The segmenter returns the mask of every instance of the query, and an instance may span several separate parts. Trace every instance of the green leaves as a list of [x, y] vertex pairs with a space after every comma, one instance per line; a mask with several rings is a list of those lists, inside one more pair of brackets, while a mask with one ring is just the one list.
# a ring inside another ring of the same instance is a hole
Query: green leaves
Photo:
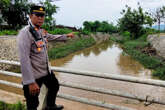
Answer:
[[[0, 19], [0, 23], [2, 23], [2, 19], [6, 22], [7, 22], [7, 24], [11, 27], [9, 28], [16, 29], [21, 28], [22, 25], [26, 25], [28, 20], [27, 16], [29, 12], [31, 4], [32, 5], [34, 4], [29, 3], [28, 0], [14, 0], [14, 2], [13, 2], [10, 0], [0, 0], [0, 6], [2, 17]], [[55, 25], [55, 21], [52, 16], [55, 12], [56, 14], [56, 9], [57, 9], [56, 5], [54, 5], [50, 2], [48, 1], [50, 0], [46, 0], [46, 1], [43, 2], [43, 1], [40, 3], [44, 5], [46, 9], [46, 13], [45, 24], [50, 27]]]
[[43, 2], [41, 0], [40, 3], [44, 5], [46, 11], [45, 24], [49, 26], [55, 25], [55, 19], [53, 18], [53, 14], [57, 12], [57, 9], [58, 7], [50, 2], [50, 0], [47, 0]]
[[112, 23], [110, 24], [106, 21], [101, 22], [99, 21], [90, 22], [92, 21], [86, 21], [83, 23], [84, 29], [82, 30], [92, 32], [99, 32], [112, 33], [116, 33], [118, 31], [117, 27], [115, 27]]
[[0, 102], [0, 110], [25, 110], [25, 105], [24, 105], [20, 102], [19, 102], [16, 104], [7, 104], [1, 101]]
[[126, 6], [126, 10], [123, 10], [121, 14], [123, 14], [123, 16], [120, 20], [119, 18], [118, 24], [119, 28], [121, 31], [122, 32], [127, 31], [131, 33], [131, 37], [135, 39], [139, 37], [139, 36], [143, 34], [142, 32], [144, 24], [145, 25], [150, 25], [150, 27], [153, 23], [153, 20], [149, 15], [148, 13], [142, 11], [144, 10], [139, 6], [137, 10], [133, 9], [135, 10], [130, 10], [132, 9], [128, 6]]
[[14, 30], [2, 30], [1, 32], [0, 30], [0, 35], [17, 35], [18, 32]]
[[3, 0], [0, 2], [0, 6], [1, 4], [3, 8], [1, 10], [3, 20], [7, 22], [11, 28], [16, 29], [18, 28], [16, 27], [21, 27], [23, 25], [27, 24], [27, 20], [28, 20], [27, 16], [29, 8], [29, 4], [28, 4], [27, 0], [15, 0], [13, 4], [10, 0], [9, 1], [7, 0]]
[[57, 28], [51, 31], [48, 31], [49, 33], [54, 34], [67, 34], [72, 32], [72, 30], [65, 28], [63, 29]]
[[0, 9], [2, 9], [9, 5], [10, 1], [11, 0], [0, 0]]

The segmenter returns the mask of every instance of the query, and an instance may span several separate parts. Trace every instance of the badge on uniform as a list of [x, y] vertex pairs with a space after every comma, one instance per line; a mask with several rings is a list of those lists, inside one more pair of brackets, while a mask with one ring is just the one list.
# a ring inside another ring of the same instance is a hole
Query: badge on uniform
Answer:
[[44, 45], [44, 42], [41, 40], [39, 40], [35, 42], [35, 43], [37, 47], [37, 51], [38, 49], [39, 53]]

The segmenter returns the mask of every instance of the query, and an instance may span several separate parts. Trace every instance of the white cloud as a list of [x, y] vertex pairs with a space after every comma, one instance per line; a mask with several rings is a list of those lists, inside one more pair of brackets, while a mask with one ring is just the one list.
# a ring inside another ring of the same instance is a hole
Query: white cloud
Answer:
[[87, 20], [90, 21], [100, 20], [101, 21], [105, 20], [111, 22], [115, 22], [121, 17], [120, 12], [124, 9], [126, 4], [129, 6], [133, 7], [131, 8], [136, 8], [138, 7], [137, 3], [140, 2], [140, 4], [145, 10], [149, 10], [154, 8], [162, 6], [164, 3], [165, 5], [165, 0], [62, 0], [54, 3], [60, 7], [60, 11], [55, 15], [55, 17], [57, 20], [57, 24], [60, 24], [72, 26], [82, 26], [83, 21]]

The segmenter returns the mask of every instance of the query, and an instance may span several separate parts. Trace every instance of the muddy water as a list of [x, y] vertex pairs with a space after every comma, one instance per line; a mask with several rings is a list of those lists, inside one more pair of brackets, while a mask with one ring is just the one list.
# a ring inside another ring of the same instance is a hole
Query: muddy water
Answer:
[[[117, 74], [133, 76], [143, 78], [153, 78], [151, 75], [151, 70], [146, 69], [139, 63], [124, 53], [120, 46], [111, 42], [103, 42], [92, 47], [75, 53], [68, 56], [64, 58], [53, 61], [51, 61], [52, 66], [57, 66], [65, 68], [80, 70], [96, 71], [102, 73], [106, 73]], [[72, 75], [64, 73], [56, 73], [57, 77], [62, 81], [77, 83], [84, 84], [90, 86], [104, 88], [112, 90], [117, 90], [125, 93], [129, 93], [135, 95], [145, 96], [148, 95], [150, 96], [159, 98], [160, 100], [164, 100], [165, 98], [165, 89], [164, 89], [160, 87], [151, 86], [139, 84], [130, 83], [119, 81], [101, 79], [75, 75]], [[135, 108], [138, 110], [165, 110], [165, 106], [154, 104], [151, 105], [146, 107], [143, 102], [127, 99], [119, 97], [104, 95], [99, 94], [91, 92], [87, 92], [85, 91], [72, 89], [64, 87], [61, 87], [60, 92], [87, 98], [104, 101], [108, 103], [126, 106], [130, 107]], [[94, 109], [87, 108], [85, 110], [92, 110]], [[84, 110], [83, 108], [81, 109]], [[97, 109], [100, 110], [102, 109]]]
[[[117, 74], [133, 76], [143, 78], [152, 78], [151, 75], [151, 70], [146, 69], [140, 64], [129, 56], [125, 54], [119, 45], [111, 42], [106, 41], [106, 42], [101, 43], [93, 46], [89, 48], [79, 51], [64, 58], [53, 61], [51, 61], [51, 65], [66, 68], [82, 70], [95, 71], [102, 73], [106, 73]], [[120, 81], [111, 80], [87, 77], [85, 76], [73, 75], [65, 73], [60, 73], [56, 72], [56, 75], [60, 81], [63, 81], [77, 83], [86, 85], [94, 87], [98, 87], [113, 90], [117, 90], [121, 92], [128, 93], [135, 95], [145, 96], [148, 95], [150, 96], [159, 98], [160, 100], [164, 100], [165, 98], [165, 89], [160, 87], [151, 86], [140, 84], [129, 83]], [[91, 99], [103, 101], [112, 104], [120, 105], [125, 106], [139, 110], [165, 110], [165, 106], [160, 105], [156, 104], [152, 104], [149, 106], [144, 106], [144, 103], [142, 102], [137, 101], [119, 97], [107, 95], [104, 95], [92, 92], [88, 92], [81, 90], [73, 89], [65, 87], [61, 87], [59, 92], [69, 94], [80, 97], [89, 98]], [[104, 109], [79, 103], [77, 102], [69, 101], [61, 99], [57, 99], [58, 103], [66, 105], [64, 110], [107, 110], [105, 109]], [[13, 88], [9, 88], [3, 85], [0, 85], [0, 89], [6, 90], [20, 94], [22, 94], [21, 90], [18, 90]], [[0, 79], [11, 80], [9, 81], [20, 83], [21, 81], [20, 79], [12, 78], [1, 75]]]
[[129, 56], [125, 54], [124, 53], [120, 46], [111, 42], [106, 41], [106, 42], [101, 43], [94, 46], [90, 48], [86, 49], [83, 50], [70, 55], [64, 58], [53, 61], [51, 61], [51, 63], [53, 66], [57, 66], [67, 68], [83, 70], [95, 71], [105, 73], [117, 74], [128, 75], [139, 77], [147, 78], [151, 78], [151, 71], [147, 69], [146, 69], [140, 64]]

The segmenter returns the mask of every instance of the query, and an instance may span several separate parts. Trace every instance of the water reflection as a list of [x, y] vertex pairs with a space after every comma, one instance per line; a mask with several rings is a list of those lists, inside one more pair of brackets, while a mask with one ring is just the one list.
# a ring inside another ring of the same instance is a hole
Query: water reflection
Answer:
[[51, 65], [56, 66], [60, 66], [58, 67], [64, 66], [64, 65], [72, 62], [73, 57], [79, 56], [83, 57], [81, 56], [85, 57], [89, 57], [92, 53], [94, 56], [98, 56], [101, 52], [108, 50], [107, 49], [112, 47], [113, 43], [114, 42], [109, 41], [105, 41], [105, 42], [100, 43], [93, 46], [89, 48], [76, 52], [65, 57], [60, 59], [54, 60], [51, 61]]
[[127, 55], [120, 54], [120, 55], [117, 65], [119, 66], [120, 72], [121, 74], [125, 74], [137, 76], [148, 78], [151, 78], [151, 71], [147, 69], [146, 69], [138, 62], [134, 60], [134, 59]]
[[121, 49], [119, 45], [109, 41], [104, 41], [104, 42], [97, 44], [89, 48], [85, 49], [81, 51], [76, 52], [64, 58], [58, 59], [50, 62], [54, 66], [59, 66], [61, 67], [75, 69], [93, 71], [102, 72], [116, 74], [123, 74], [135, 76], [140, 77], [150, 78], [151, 71], [147, 69], [146, 69], [139, 63], [130, 57], [130, 56], [122, 54], [123, 50]]
[[[91, 48], [85, 49], [82, 51], [77, 52], [64, 58], [57, 60], [51, 62], [55, 62], [56, 66], [60, 66], [64, 68], [76, 69], [80, 70], [97, 71], [95, 72], [105, 73], [118, 74], [127, 75], [146, 78], [151, 78], [151, 71], [147, 69], [146, 69], [139, 63], [127, 55], [122, 55], [123, 51], [120, 47], [120, 45], [112, 43], [106, 42], [104, 42], [100, 44], [97, 44]], [[120, 91], [124, 93], [130, 93], [133, 95], [138, 96], [142, 96], [151, 95], [155, 98], [159, 98], [164, 101], [165, 97], [165, 89], [158, 87], [140, 84], [137, 84], [120, 81], [106, 79], [98, 78], [83, 76], [68, 74], [63, 74], [61, 73], [57, 76], [60, 81], [71, 82], [73, 83], [86, 85], [96, 87]], [[83, 97], [96, 100], [102, 100], [106, 102], [110, 102], [110, 103], [119, 105], [130, 106], [130, 108], [134, 108], [138, 110], [164, 110], [162, 106], [158, 106], [152, 105], [148, 107], [145, 107], [142, 103], [138, 102], [134, 104], [133, 100], [127, 99], [126, 99], [119, 97], [100, 95], [75, 89], [71, 89], [63, 87], [61, 90], [62, 93], [64, 93], [78, 96], [79, 97]], [[123, 104], [128, 104], [126, 105]]]

